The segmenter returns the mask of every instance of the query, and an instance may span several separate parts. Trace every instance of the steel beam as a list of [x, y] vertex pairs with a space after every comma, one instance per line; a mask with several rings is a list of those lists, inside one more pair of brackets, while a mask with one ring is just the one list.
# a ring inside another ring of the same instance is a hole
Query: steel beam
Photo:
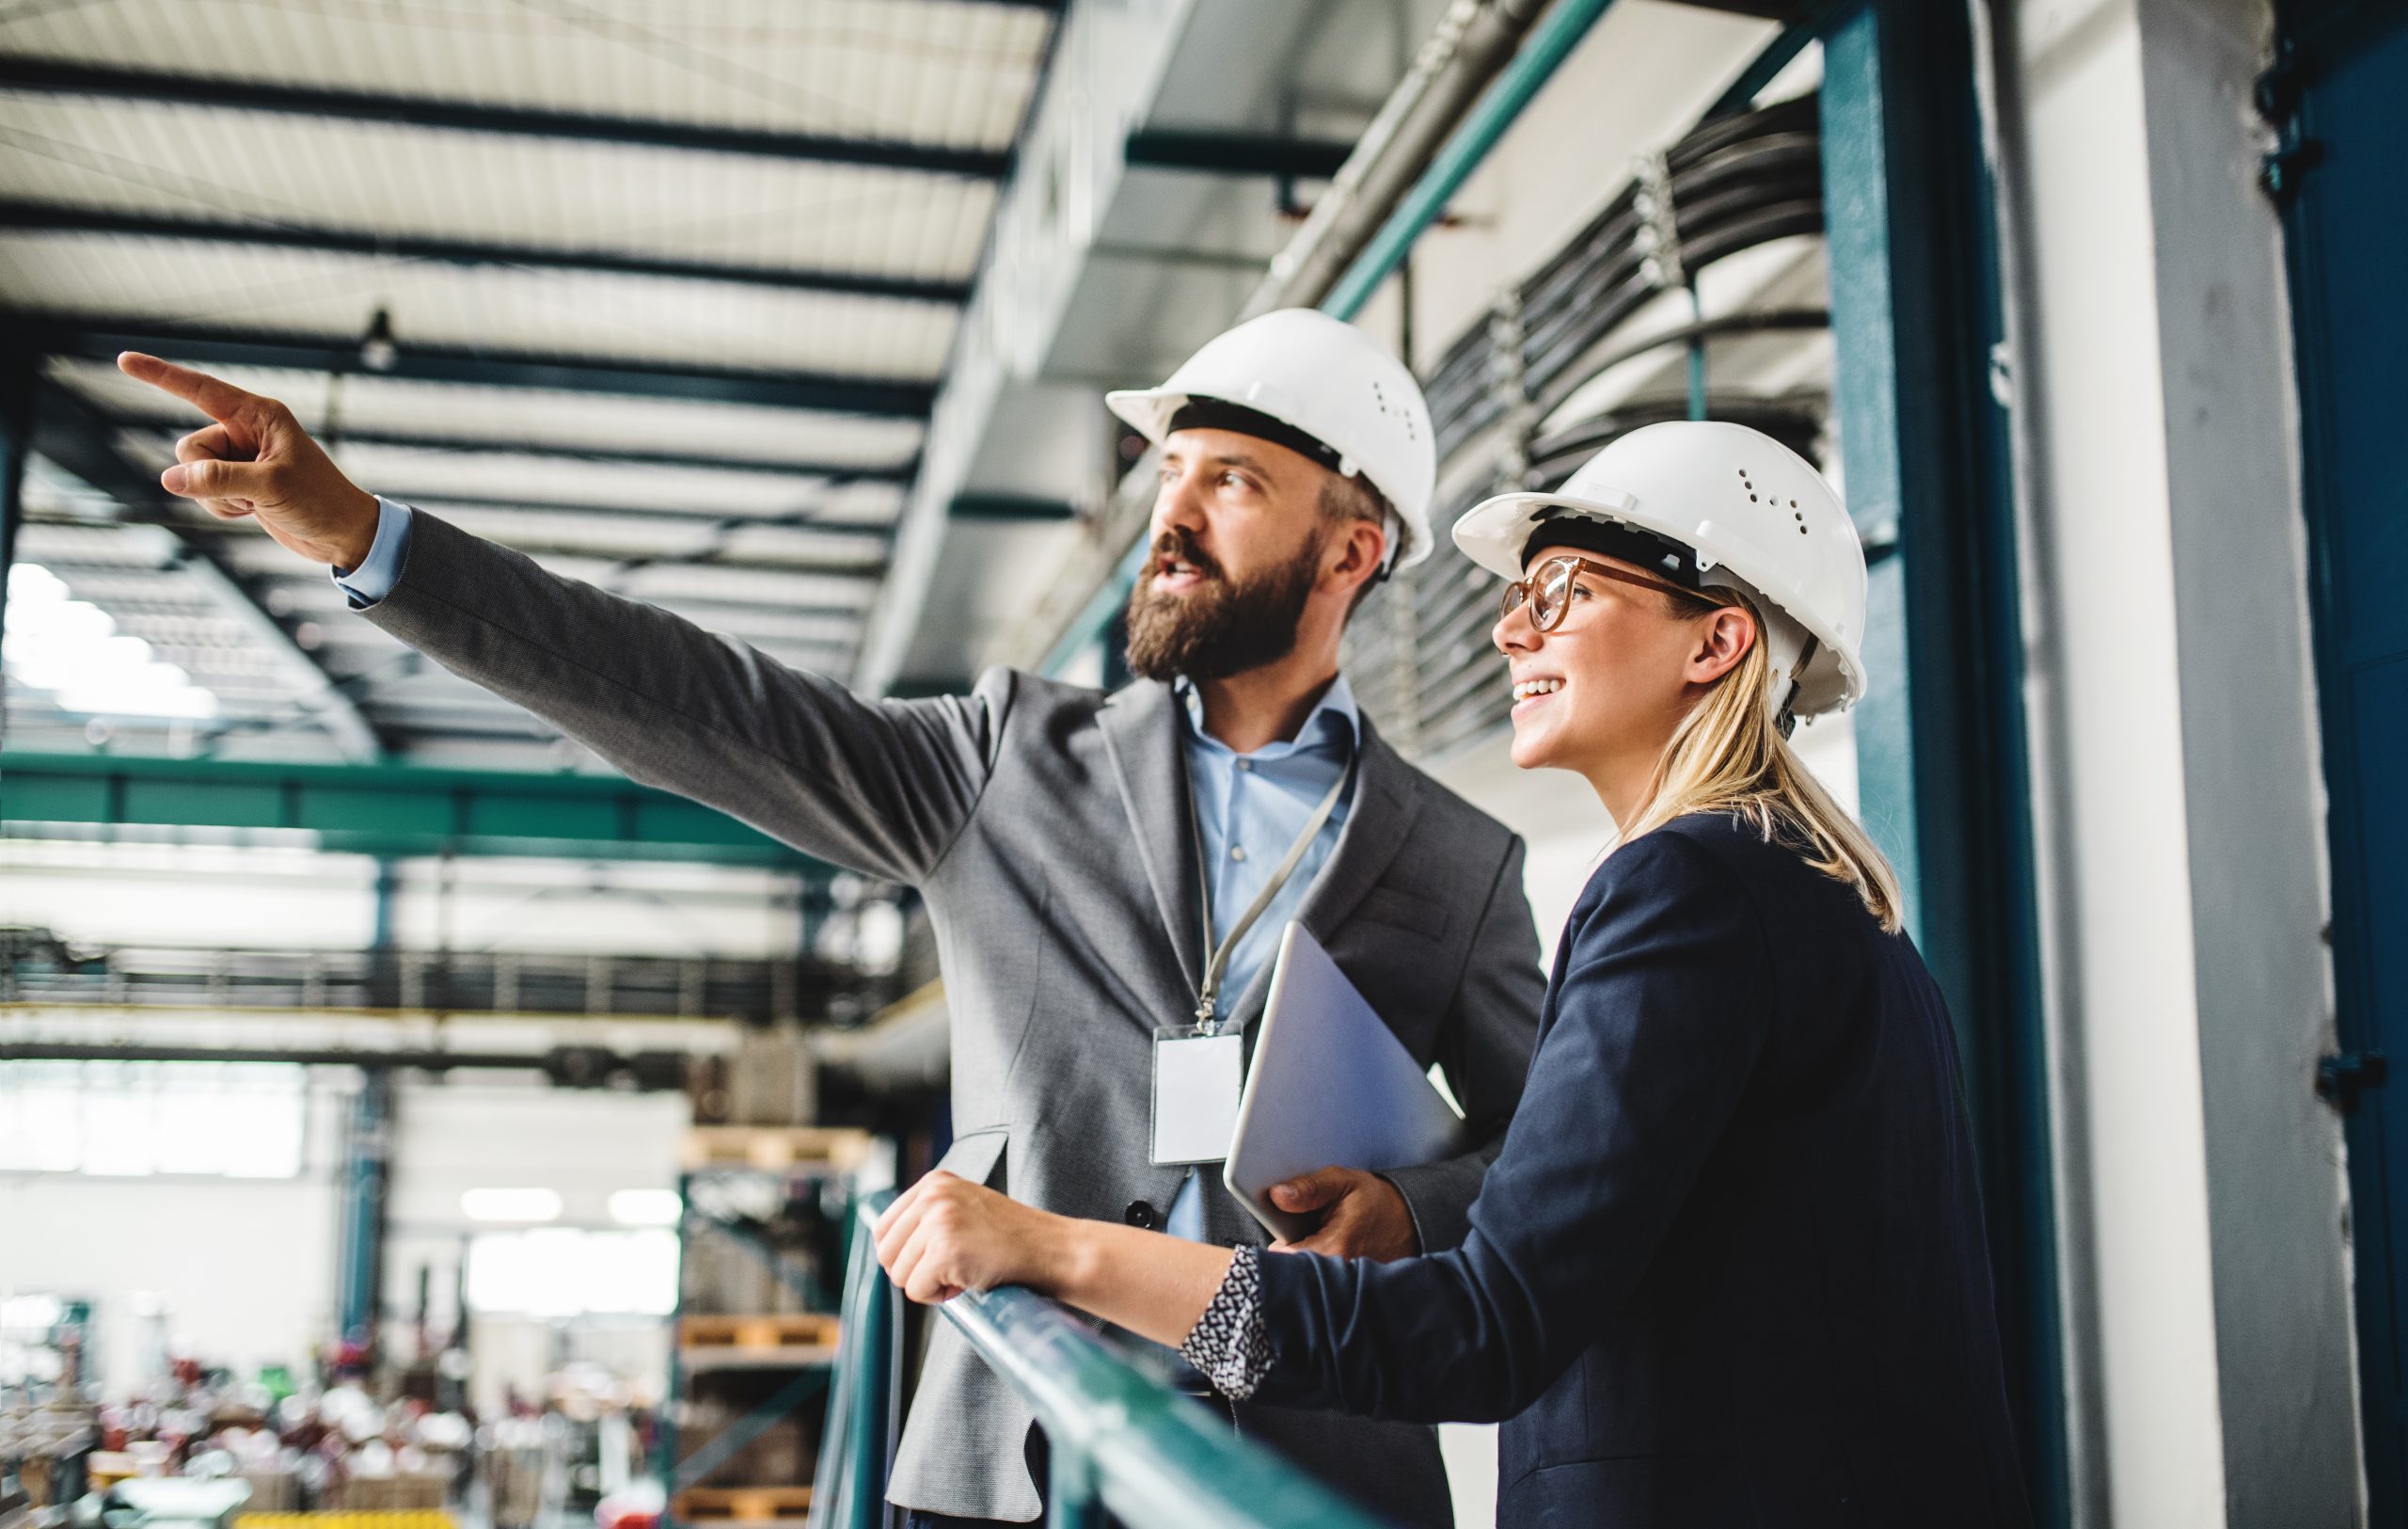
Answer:
[[[792, 475], [799, 477], [909, 485], [916, 470], [916, 460], [871, 465], [785, 459], [765, 459], [588, 443], [552, 443], [421, 431], [361, 428], [344, 424], [327, 446], [358, 445], [437, 452], [452, 454], [492, 454], [704, 470]], [[181, 437], [200, 425], [201, 419], [158, 413], [112, 412], [108, 422], [120, 430]]]
[[0, 751], [1, 814], [9, 823], [200, 827], [309, 831], [330, 852], [402, 857], [452, 853], [538, 855], [587, 859], [682, 860], [809, 869], [818, 863], [709, 807], [614, 776], [447, 770], [404, 764], [313, 765]]
[[957, 496], [948, 504], [948, 516], [953, 520], [1015, 523], [1064, 522], [1077, 518], [1077, 507], [1066, 502], [1041, 497], [1002, 493], [968, 492]]
[[976, 180], [999, 180], [1009, 165], [1008, 152], [895, 140], [740, 128], [593, 113], [196, 75], [22, 56], [0, 58], [0, 89], [61, 96], [160, 102], [268, 114], [309, 117], [512, 136], [606, 143], [936, 174]]
[[1869, 532], [1896, 527], [1897, 554], [1873, 567], [1863, 655], [1873, 688], [1854, 710], [1861, 819], [1901, 874], [1909, 925], [1946, 996], [1956, 1026], [1980, 1168], [2012, 1407], [2025, 1455], [2028, 1489], [2042, 1523], [2064, 1524], [2070, 1515], [2046, 1054], [2039, 989], [2037, 912], [2022, 684], [2020, 608], [2008, 422], [1990, 385], [1991, 358], [2003, 336], [1990, 183], [1972, 83], [1976, 77], [1968, 9], [1912, 0], [1864, 0], [1824, 31], [1820, 113], [1838, 420], [1851, 510]]
[[1180, 170], [1224, 175], [1326, 180], [1334, 176], [1354, 150], [1352, 141], [1303, 140], [1283, 135], [1147, 128], [1128, 135], [1123, 143], [1124, 160], [1130, 167]]
[[632, 358], [606, 358], [448, 344], [401, 343], [388, 368], [365, 365], [358, 338], [163, 324], [123, 315], [51, 314], [28, 316], [42, 346], [53, 354], [112, 363], [122, 350], [147, 350], [202, 365], [253, 366], [323, 374], [365, 374], [404, 380], [666, 398], [895, 418], [925, 419], [933, 397], [934, 384], [816, 373], [704, 366]]
[[197, 217], [0, 198], [0, 230], [42, 232], [96, 233], [176, 241], [297, 249], [477, 267], [508, 267], [569, 270], [676, 280], [715, 282], [958, 306], [967, 298], [966, 283], [921, 278], [671, 257], [598, 247], [547, 247], [271, 222]]
[[325, 730], [346, 758], [367, 763], [384, 756], [383, 741], [351, 698], [254, 594], [208, 536], [197, 534], [173, 509], [174, 502], [146, 470], [118, 450], [108, 421], [80, 395], [52, 386], [40, 390], [36, 442], [44, 455], [119, 503], [132, 518], [166, 528], [190, 554], [179, 565], [211, 591], [225, 613], [242, 623], [251, 637], [277, 659], [297, 688], [296, 703], [304, 713]]

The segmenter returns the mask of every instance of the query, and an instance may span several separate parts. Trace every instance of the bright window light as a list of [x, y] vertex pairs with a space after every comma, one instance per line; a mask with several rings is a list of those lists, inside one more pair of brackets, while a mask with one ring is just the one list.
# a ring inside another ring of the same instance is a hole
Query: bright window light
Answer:
[[683, 1205], [679, 1194], [675, 1190], [650, 1188], [614, 1191], [608, 1198], [609, 1214], [619, 1225], [639, 1227], [673, 1226], [681, 1219]]
[[51, 692], [53, 702], [65, 710], [100, 715], [151, 716], [200, 720], [215, 715], [218, 700], [213, 692], [194, 684], [182, 668], [152, 658], [150, 645], [138, 637], [117, 633], [115, 620], [94, 604], [71, 597], [67, 583], [38, 564], [18, 563], [8, 571], [7, 629], [0, 651], [9, 677], [30, 688]]
[[561, 1195], [552, 1189], [540, 1187], [484, 1187], [467, 1190], [461, 1196], [462, 1212], [468, 1219], [483, 1222], [547, 1222], [559, 1218], [564, 1205]]
[[294, 1065], [93, 1061], [0, 1063], [0, 1171], [66, 1172], [125, 1177], [159, 1174], [289, 1179], [302, 1171], [309, 1099], [303, 1069]]
[[665, 1315], [673, 1310], [677, 1289], [678, 1240], [673, 1233], [658, 1229], [609, 1232], [539, 1227], [524, 1231], [480, 1233], [471, 1238], [467, 1257], [467, 1301], [473, 1313], [563, 1317], [590, 1314]]

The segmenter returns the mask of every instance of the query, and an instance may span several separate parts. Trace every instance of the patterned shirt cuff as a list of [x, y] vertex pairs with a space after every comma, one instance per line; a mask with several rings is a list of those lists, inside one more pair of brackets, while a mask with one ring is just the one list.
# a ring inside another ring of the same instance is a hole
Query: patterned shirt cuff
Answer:
[[1214, 1297], [1179, 1349], [1180, 1356], [1209, 1379], [1223, 1395], [1240, 1401], [1251, 1396], [1271, 1366], [1272, 1356], [1260, 1308], [1259, 1250], [1252, 1246], [1238, 1247], [1228, 1271]]

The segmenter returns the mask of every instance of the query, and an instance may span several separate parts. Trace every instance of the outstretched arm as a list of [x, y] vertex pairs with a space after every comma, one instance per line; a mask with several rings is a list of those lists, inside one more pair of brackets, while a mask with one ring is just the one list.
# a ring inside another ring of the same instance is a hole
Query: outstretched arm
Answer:
[[[419, 513], [397, 584], [363, 616], [460, 676], [542, 716], [637, 779], [693, 797], [821, 858], [893, 880], [918, 884], [937, 866], [971, 816], [990, 772], [1016, 681], [999, 670], [973, 696], [866, 703], [829, 678], [791, 669], [659, 609], [551, 574], [531, 559]], [[127, 352], [120, 368], [198, 406], [214, 422], [184, 438], [162, 485], [223, 518], [250, 518], [297, 555], [340, 568], [357, 568], [375, 541], [378, 502], [348, 480], [281, 404], [158, 358]]]

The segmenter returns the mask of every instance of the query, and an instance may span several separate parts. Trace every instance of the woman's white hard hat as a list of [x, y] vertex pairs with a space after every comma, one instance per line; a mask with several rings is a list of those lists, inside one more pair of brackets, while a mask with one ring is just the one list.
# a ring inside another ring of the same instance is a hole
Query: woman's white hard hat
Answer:
[[1608, 444], [1552, 493], [1510, 493], [1487, 499], [1459, 518], [1452, 529], [1456, 546], [1478, 565], [1509, 579], [1520, 579], [1538, 527], [1558, 516], [1588, 518], [1636, 528], [1692, 549], [1702, 585], [1742, 588], [1766, 611], [1774, 701], [1802, 717], [1845, 709], [1864, 694], [1866, 681], [1861, 657], [1868, 581], [1861, 543], [1843, 502], [1810, 463], [1759, 430], [1725, 422], [1671, 422], [1640, 428]]
[[1157, 446], [1164, 440], [1174, 416], [1193, 399], [1241, 405], [1300, 431], [1337, 453], [1341, 475], [1359, 474], [1383, 495], [1393, 513], [1387, 559], [1389, 566], [1411, 566], [1429, 555], [1434, 542], [1429, 521], [1435, 474], [1434, 433], [1426, 401], [1412, 373], [1384, 347], [1352, 326], [1315, 310], [1291, 309], [1261, 314], [1211, 340], [1157, 389], [1110, 391], [1104, 401], [1114, 412]]

